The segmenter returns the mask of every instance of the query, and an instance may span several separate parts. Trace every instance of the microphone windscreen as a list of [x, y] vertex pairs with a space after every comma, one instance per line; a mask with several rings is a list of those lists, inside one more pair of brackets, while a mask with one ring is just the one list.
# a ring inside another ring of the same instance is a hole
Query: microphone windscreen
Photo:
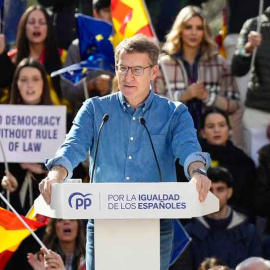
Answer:
[[139, 117], [139, 120], [140, 124], [145, 125], [146, 124], [146, 120], [142, 117]]
[[107, 114], [106, 113], [103, 117], [102, 121], [107, 122], [109, 118], [109, 115]]

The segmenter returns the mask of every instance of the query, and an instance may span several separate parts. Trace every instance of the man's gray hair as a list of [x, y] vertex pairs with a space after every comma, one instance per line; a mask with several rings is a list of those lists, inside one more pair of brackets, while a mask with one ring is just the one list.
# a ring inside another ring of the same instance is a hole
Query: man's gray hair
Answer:
[[160, 49], [158, 45], [153, 39], [146, 36], [142, 34], [138, 34], [130, 38], [125, 39], [121, 42], [118, 45], [115, 49], [115, 62], [117, 66], [119, 59], [119, 57], [121, 52], [132, 53], [147, 53], [149, 57], [151, 62], [150, 64], [153, 65], [157, 65], [160, 52]]

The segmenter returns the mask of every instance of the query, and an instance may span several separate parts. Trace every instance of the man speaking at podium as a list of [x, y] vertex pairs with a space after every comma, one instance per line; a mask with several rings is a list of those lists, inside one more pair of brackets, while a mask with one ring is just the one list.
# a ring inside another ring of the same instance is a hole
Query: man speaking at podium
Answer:
[[[176, 181], [175, 163], [176, 157], [184, 167], [186, 177], [196, 183], [200, 201], [204, 201], [212, 183], [207, 177], [205, 171], [209, 167], [210, 159], [209, 154], [201, 152], [201, 148], [197, 140], [196, 131], [191, 117], [186, 106], [178, 102], [173, 102], [157, 95], [151, 90], [151, 83], [157, 76], [159, 69], [158, 63], [159, 47], [152, 39], [139, 34], [120, 43], [115, 50], [116, 74], [120, 91], [102, 98], [97, 97], [86, 100], [73, 122], [73, 126], [62, 145], [58, 150], [54, 158], [47, 161], [46, 165], [49, 170], [48, 176], [40, 183], [40, 191], [48, 205], [51, 199], [51, 184], [56, 183], [61, 183], [66, 179], [71, 178], [73, 169], [82, 161], [86, 159], [87, 152], [90, 148], [91, 180], [96, 183], [112, 182], [153, 182], [164, 181], [169, 182]], [[171, 220], [165, 219], [161, 221], [161, 270], [168, 270], [172, 246], [173, 231]], [[88, 270], [94, 270], [94, 245], [93, 241], [94, 225], [93, 220], [89, 220], [87, 227], [87, 237], [86, 258]]]

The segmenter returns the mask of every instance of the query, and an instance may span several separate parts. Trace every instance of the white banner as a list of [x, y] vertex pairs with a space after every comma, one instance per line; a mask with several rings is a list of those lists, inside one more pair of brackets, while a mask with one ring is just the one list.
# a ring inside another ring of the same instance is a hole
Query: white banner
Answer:
[[[7, 162], [18, 162], [31, 163], [38, 162], [43, 163], [46, 158], [53, 157], [56, 151], [63, 141], [64, 141], [66, 132], [66, 106], [51, 106], [39, 105], [35, 106], [19, 105], [0, 105], [0, 139], [6, 156]], [[0, 150], [0, 162], [4, 161], [3, 155]]]
[[73, 219], [142, 219], [171, 218], [188, 218], [206, 215], [219, 210], [219, 201], [210, 191], [206, 199], [203, 203], [199, 201], [195, 183], [183, 183], [163, 182], [161, 183], [95, 183], [91, 184], [85, 183], [80, 184], [74, 183], [53, 184], [52, 191], [52, 200], [50, 205], [47, 205], [41, 195], [35, 200], [35, 209], [37, 213], [54, 218]]

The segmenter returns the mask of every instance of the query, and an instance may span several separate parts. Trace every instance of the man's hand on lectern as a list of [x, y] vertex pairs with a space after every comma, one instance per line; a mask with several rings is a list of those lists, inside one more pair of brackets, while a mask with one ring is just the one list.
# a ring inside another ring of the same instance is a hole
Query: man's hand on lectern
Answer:
[[199, 198], [200, 202], [203, 202], [206, 198], [211, 186], [211, 180], [206, 176], [202, 174], [196, 173], [195, 172], [192, 176], [191, 181], [196, 183], [196, 188], [199, 193]]
[[53, 166], [49, 172], [46, 178], [41, 181], [39, 185], [39, 190], [47, 204], [50, 204], [51, 200], [51, 188], [53, 183], [62, 183], [62, 181], [66, 178], [67, 174], [67, 170], [63, 166], [57, 165], [58, 166]]

